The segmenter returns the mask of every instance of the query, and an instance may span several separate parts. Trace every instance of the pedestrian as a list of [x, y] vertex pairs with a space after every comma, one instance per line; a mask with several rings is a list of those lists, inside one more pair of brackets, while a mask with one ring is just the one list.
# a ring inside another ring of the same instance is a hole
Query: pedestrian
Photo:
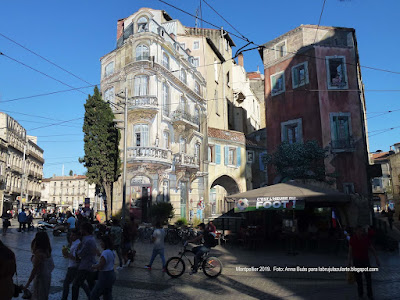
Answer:
[[18, 215], [19, 228], [18, 232], [21, 232], [21, 228], [23, 233], [24, 232], [25, 232], [26, 225], [27, 221], [27, 216], [24, 210], [21, 210], [21, 211]]
[[12, 250], [5, 246], [0, 239], [0, 291], [1, 299], [7, 300], [11, 300], [14, 294], [14, 290], [13, 277], [16, 272], [16, 262], [15, 255]]
[[119, 270], [123, 268], [123, 262], [121, 250], [122, 228], [121, 230], [120, 224], [118, 219], [113, 219], [112, 222], [111, 231], [110, 229], [111, 240], [113, 244], [114, 249], [118, 256], [119, 262], [119, 267], [116, 269]]
[[3, 235], [5, 236], [7, 232], [9, 226], [11, 226], [11, 222], [10, 220], [12, 217], [9, 210], [7, 212], [3, 213], [4, 214], [0, 217], [3, 219]]
[[133, 238], [132, 226], [127, 222], [125, 222], [122, 232], [122, 255], [125, 263], [124, 266], [128, 268], [133, 260], [131, 256], [130, 255], [132, 252], [132, 236]]
[[163, 228], [161, 227], [161, 223], [157, 220], [156, 227], [156, 228], [153, 233], [152, 238], [153, 243], [154, 243], [152, 255], [149, 264], [145, 266], [146, 269], [151, 270], [152, 265], [156, 256], [159, 255], [162, 261], [162, 269], [164, 273], [165, 271], [165, 265], [164, 246], [165, 232]]
[[26, 212], [27, 216], [26, 218], [27, 222], [27, 231], [33, 230], [33, 217], [32, 212], [28, 209]]
[[[72, 286], [72, 300], [78, 300], [79, 294], [79, 288], [82, 287], [89, 298], [90, 296], [90, 292], [93, 288], [95, 283], [95, 274], [92, 268], [92, 265], [96, 264], [96, 255], [98, 252], [95, 239], [92, 234], [94, 229], [90, 223], [84, 222], [80, 227], [80, 233], [82, 237], [82, 241], [77, 248], [76, 255], [79, 261], [78, 269], [74, 280]], [[87, 281], [89, 287], [85, 286], [85, 281]]]
[[90, 300], [98, 300], [103, 295], [103, 300], [112, 300], [112, 287], [116, 279], [114, 268], [115, 255], [113, 251], [113, 245], [111, 239], [107, 236], [103, 236], [101, 239], [101, 246], [104, 250], [101, 254], [99, 263], [92, 268], [99, 271], [98, 280], [90, 295]]
[[[351, 236], [349, 244], [348, 264], [350, 267], [352, 263], [355, 268], [369, 268], [370, 266], [368, 251], [371, 250], [371, 251], [375, 257], [377, 266], [379, 267], [380, 263], [375, 250], [370, 241], [368, 237], [361, 226], [358, 226], [355, 231], [355, 234]], [[362, 272], [355, 272], [355, 275], [358, 288], [358, 295], [361, 299], [363, 296], [363, 283], [362, 274], [364, 274], [366, 280], [367, 290], [367, 294], [369, 299], [373, 299], [373, 296], [371, 280], [371, 273], [368, 271], [364, 271]]]
[[62, 300], [67, 300], [69, 292], [69, 286], [73, 281], [77, 273], [79, 263], [77, 261], [76, 252], [77, 248], [81, 241], [80, 240], [80, 236], [78, 232], [74, 229], [72, 231], [71, 229], [70, 237], [71, 245], [68, 252], [68, 248], [63, 248], [63, 255], [64, 257], [69, 259], [67, 273], [65, 279], [64, 278], [63, 289]]
[[197, 217], [201, 222], [203, 219], [203, 208], [204, 210], [203, 198], [201, 197], [197, 205]]
[[392, 209], [388, 208], [387, 218], [388, 218], [389, 225], [391, 230], [393, 230], [393, 217], [394, 213]]
[[31, 260], [33, 265], [28, 281], [24, 287], [24, 289], [28, 289], [32, 280], [33, 282], [32, 300], [47, 300], [49, 296], [51, 281], [51, 274], [54, 268], [54, 262], [51, 254], [52, 250], [49, 238], [46, 232], [38, 232], [35, 237], [32, 241], [31, 246], [32, 256]]
[[213, 223], [213, 221], [209, 221], [209, 224], [208, 222], [207, 228], [208, 232], [216, 233], [216, 227]]
[[75, 230], [76, 228], [75, 223], [76, 225], [76, 220], [75, 218], [70, 211], [67, 211], [66, 215], [67, 219], [68, 228], [67, 237], [68, 244], [70, 244], [71, 243], [70, 238], [71, 232]]

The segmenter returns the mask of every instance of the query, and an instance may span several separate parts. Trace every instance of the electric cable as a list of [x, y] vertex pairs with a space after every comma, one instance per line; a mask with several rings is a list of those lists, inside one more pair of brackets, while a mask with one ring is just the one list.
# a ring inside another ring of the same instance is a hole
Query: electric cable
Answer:
[[317, 37], [317, 35], [320, 24], [324, 10], [325, 5], [326, 1], [327, 0], [324, 0], [322, 8], [319, 19], [316, 32], [314, 40], [314, 44], [315, 44]]

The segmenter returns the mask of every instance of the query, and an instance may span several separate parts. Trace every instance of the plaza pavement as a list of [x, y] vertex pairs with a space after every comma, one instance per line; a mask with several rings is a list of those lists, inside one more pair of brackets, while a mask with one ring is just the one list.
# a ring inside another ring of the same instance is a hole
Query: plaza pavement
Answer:
[[[346, 266], [346, 254], [300, 253], [296, 256], [287, 256], [282, 250], [267, 248], [269, 250], [248, 250], [240, 249], [235, 246], [218, 246], [212, 250], [212, 254], [220, 258], [224, 266], [222, 274], [216, 279], [208, 278], [202, 273], [190, 276], [188, 271], [178, 279], [173, 279], [161, 271], [161, 264], [160, 259], [156, 258], [151, 271], [144, 269], [151, 255], [152, 245], [148, 243], [137, 243], [134, 248], [137, 252], [136, 259], [132, 266], [119, 271], [113, 291], [113, 298], [118, 300], [133, 299], [233, 299], [286, 299], [301, 300], [312, 299], [337, 300], [357, 299], [356, 286], [347, 284], [345, 280], [345, 273], [299, 272], [275, 272], [237, 271], [236, 267], [285, 266], [293, 267], [300, 266], [311, 267], [326, 266]], [[381, 267], [379, 271], [372, 274], [375, 299], [400, 299], [400, 258], [399, 253], [380, 252]], [[15, 252], [17, 259], [18, 281], [25, 284], [31, 269], [31, 262], [30, 243], [36, 231], [19, 233], [14, 226], [6, 236], [1, 236], [1, 240]], [[65, 234], [59, 237], [53, 237], [49, 230], [55, 264], [52, 279], [50, 299], [61, 299], [62, 285], [67, 267], [67, 260], [62, 257], [61, 248], [66, 242]], [[166, 258], [177, 255], [180, 246], [166, 245]], [[80, 299], [86, 299], [82, 290]]]

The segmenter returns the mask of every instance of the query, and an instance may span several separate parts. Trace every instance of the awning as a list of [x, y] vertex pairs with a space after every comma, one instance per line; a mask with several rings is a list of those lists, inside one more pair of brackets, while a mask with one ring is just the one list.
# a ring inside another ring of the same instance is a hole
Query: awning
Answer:
[[337, 191], [332, 189], [292, 181], [284, 183], [281, 183], [241, 193], [231, 195], [224, 197], [228, 201], [235, 202], [235, 212], [241, 212], [263, 210], [278, 210], [282, 209], [297, 210], [303, 210], [306, 204], [317, 204], [322, 206], [326, 206], [349, 203], [351, 199], [349, 195]]

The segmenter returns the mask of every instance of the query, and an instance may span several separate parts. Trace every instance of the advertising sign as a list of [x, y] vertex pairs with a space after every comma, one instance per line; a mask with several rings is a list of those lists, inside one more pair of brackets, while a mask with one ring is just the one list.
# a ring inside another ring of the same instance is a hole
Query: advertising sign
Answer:
[[243, 198], [235, 201], [234, 211], [238, 213], [239, 212], [255, 211], [270, 210], [304, 210], [305, 204], [304, 199], [299, 198], [295, 197], [260, 197], [253, 199]]

